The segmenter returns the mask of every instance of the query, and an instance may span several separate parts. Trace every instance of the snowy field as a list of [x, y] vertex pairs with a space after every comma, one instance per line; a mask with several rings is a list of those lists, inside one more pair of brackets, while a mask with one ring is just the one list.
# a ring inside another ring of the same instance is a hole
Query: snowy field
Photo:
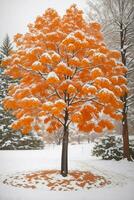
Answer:
[[73, 199], [82, 200], [134, 200], [134, 163], [130, 162], [129, 163], [125, 160], [121, 161], [103, 161], [91, 156], [91, 151], [93, 144], [69, 145], [69, 169], [74, 170], [89, 171], [93, 173], [104, 177], [112, 182], [111, 184], [106, 186], [102, 188], [92, 188], [87, 191], [81, 190], [80, 191], [68, 192], [47, 191], [42, 189], [26, 189], [9, 186], [2, 184], [2, 179], [8, 175], [11, 175], [17, 172], [23, 172], [52, 169], [60, 169], [61, 146], [51, 145], [47, 145], [44, 150], [28, 151], [0, 151], [0, 200], [62, 200], [75, 200]]

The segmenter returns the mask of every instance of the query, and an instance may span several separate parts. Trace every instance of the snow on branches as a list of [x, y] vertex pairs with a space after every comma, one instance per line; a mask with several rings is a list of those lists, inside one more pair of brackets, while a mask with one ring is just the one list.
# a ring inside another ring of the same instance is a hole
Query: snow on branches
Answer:
[[[17, 34], [14, 38], [16, 45], [16, 51], [11, 54], [13, 55], [2, 63], [6, 66], [6, 73], [12, 77], [20, 79], [20, 85], [12, 85], [9, 89], [8, 97], [5, 99], [4, 104], [5, 108], [11, 109], [16, 118], [16, 122], [12, 126], [14, 129], [21, 130], [25, 135], [34, 128], [33, 123], [34, 122], [42, 123], [41, 117], [45, 117], [43, 123], [50, 125], [46, 127], [46, 131], [53, 132], [63, 126], [64, 127], [68, 128], [71, 123], [76, 123], [78, 128], [82, 131], [87, 132], [93, 131], [97, 132], [101, 132], [104, 128], [111, 129], [113, 128], [112, 119], [121, 119], [122, 115], [118, 113], [122, 107], [122, 103], [120, 99], [124, 94], [127, 89], [126, 84], [126, 80], [123, 76], [127, 69], [119, 62], [120, 56], [119, 52], [108, 49], [104, 43], [100, 24], [93, 22], [88, 24], [83, 17], [82, 11], [77, 8], [75, 4], [67, 10], [65, 15], [61, 18], [55, 10], [49, 9], [41, 16], [37, 17], [34, 23], [29, 25], [29, 30], [25, 35]], [[107, 120], [101, 119], [99, 112], [108, 117]], [[41, 129], [39, 125], [37, 129]]]

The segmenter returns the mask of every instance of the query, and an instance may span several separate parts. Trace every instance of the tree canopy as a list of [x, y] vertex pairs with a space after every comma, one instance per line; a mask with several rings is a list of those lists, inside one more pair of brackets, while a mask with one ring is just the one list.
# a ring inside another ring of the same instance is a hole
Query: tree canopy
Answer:
[[83, 16], [83, 12], [78, 9], [76, 5], [72, 5], [66, 12], [64, 16], [60, 17], [56, 11], [52, 9], [47, 9], [42, 16], [38, 16], [33, 24], [28, 25], [29, 31], [24, 34], [18, 34], [13, 38], [16, 45], [16, 51], [13, 52], [11, 56], [3, 61], [3, 65], [7, 68], [5, 73], [16, 79], [16, 78], [20, 80], [20, 84], [14, 84], [10, 86], [8, 95], [4, 102], [5, 108], [11, 110], [16, 118], [11, 127], [16, 130], [20, 130], [25, 134], [29, 133], [33, 129], [38, 132], [42, 127], [43, 123], [47, 132], [51, 133], [62, 126], [68, 128], [70, 124], [74, 124], [75, 123], [79, 130], [86, 132], [101, 132], [106, 128], [111, 130], [114, 127], [112, 121], [115, 120], [120, 120], [122, 117], [121, 110], [123, 106], [121, 98], [127, 90], [126, 84], [126, 80], [124, 76], [127, 70], [125, 66], [120, 61], [120, 52], [108, 49], [104, 42], [100, 24], [96, 22], [87, 23]]

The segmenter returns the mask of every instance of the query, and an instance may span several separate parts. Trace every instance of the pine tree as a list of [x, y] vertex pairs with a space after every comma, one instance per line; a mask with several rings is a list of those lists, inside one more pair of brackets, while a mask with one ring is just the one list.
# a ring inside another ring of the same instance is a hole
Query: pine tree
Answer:
[[3, 56], [0, 52], [0, 66], [3, 58]]
[[[99, 157], [105, 160], [110, 160], [114, 159], [118, 161], [119, 160], [123, 159], [123, 142], [122, 138], [118, 136], [119, 137], [112, 135], [107, 136], [109, 135], [101, 137], [96, 140], [95, 139], [95, 144], [92, 151], [92, 155], [98, 157]], [[132, 161], [134, 158], [134, 141], [132, 138], [130, 141], [130, 154]]]
[[13, 48], [13, 46], [12, 42], [11, 42], [9, 37], [8, 34], [7, 34], [1, 46], [0, 45], [0, 50], [3, 55], [8, 57], [10, 54]]

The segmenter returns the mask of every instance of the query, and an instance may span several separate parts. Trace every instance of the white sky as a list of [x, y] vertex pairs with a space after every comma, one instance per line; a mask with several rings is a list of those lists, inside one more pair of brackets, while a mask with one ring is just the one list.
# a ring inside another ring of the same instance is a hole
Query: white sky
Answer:
[[86, 0], [0, 0], [0, 45], [6, 34], [7, 33], [8, 33], [10, 37], [11, 37], [17, 33], [24, 33], [26, 30], [27, 24], [34, 21], [36, 17], [36, 16], [40, 15], [48, 8], [54, 8], [62, 15], [64, 14], [66, 9], [71, 6], [74, 2], [75, 3], [79, 6], [78, 7], [84, 10], [86, 6]]

